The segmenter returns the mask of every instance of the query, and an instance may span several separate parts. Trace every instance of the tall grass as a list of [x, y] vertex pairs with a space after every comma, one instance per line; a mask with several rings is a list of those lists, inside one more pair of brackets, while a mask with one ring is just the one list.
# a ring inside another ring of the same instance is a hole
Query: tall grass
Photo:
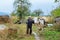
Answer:
[[[17, 29], [17, 34], [13, 33], [13, 35], [9, 35], [8, 33], [8, 29], [5, 29], [5, 30], [0, 33], [0, 40], [35, 40], [34, 35], [30, 35], [32, 36], [26, 34], [26, 24], [5, 24], [8, 28]], [[6, 30], [6, 33], [5, 31]], [[3, 33], [3, 34], [2, 35], [2, 33]]]

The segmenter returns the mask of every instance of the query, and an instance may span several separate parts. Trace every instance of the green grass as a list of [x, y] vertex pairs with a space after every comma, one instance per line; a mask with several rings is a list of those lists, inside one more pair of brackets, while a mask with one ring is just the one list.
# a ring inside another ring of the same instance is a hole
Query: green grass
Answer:
[[33, 24], [32, 28], [34, 32], [37, 32], [38, 28], [37, 30], [37, 27]]
[[60, 32], [50, 30], [50, 28], [46, 28], [41, 34], [40, 32], [40, 37], [42, 33], [42, 37], [43, 36], [45, 40], [60, 40]]

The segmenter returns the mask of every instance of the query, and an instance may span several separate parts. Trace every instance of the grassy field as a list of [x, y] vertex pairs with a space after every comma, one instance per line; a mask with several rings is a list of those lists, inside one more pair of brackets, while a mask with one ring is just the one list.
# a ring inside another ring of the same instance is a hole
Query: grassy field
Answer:
[[[7, 40], [5, 39], [10, 40], [35, 40], [35, 38], [33, 34], [31, 35], [27, 35], [26, 32], [26, 24], [4, 24], [8, 27], [6, 28], [10, 28], [17, 29], [17, 33], [14, 37], [12, 34], [11, 38], [8, 37], [3, 35], [3, 37], [1, 37], [2, 33], [0, 33], [0, 40]], [[50, 28], [50, 27], [45, 28], [43, 31], [38, 32], [38, 31], [37, 27], [33, 25], [33, 31], [37, 33], [38, 34], [39, 34], [41, 40], [60, 40], [60, 32], [56, 31], [52, 31]], [[7, 36], [7, 31], [6, 34]]]
[[45, 39], [43, 40], [60, 40], [60, 32], [50, 30], [50, 28], [45, 28], [45, 30], [44, 31], [40, 33], [40, 38], [41, 36]]
[[[35, 40], [35, 38], [33, 34], [31, 35], [27, 35], [26, 32], [26, 24], [4, 24], [9, 28], [17, 29], [18, 30], [16, 36], [14, 37], [15, 36], [11, 36], [11, 38], [7, 37], [2, 38], [4, 37], [1, 38], [0, 36], [0, 40], [6, 40], [4, 39], [11, 40]], [[33, 27], [33, 30], [36, 30], [34, 28], [36, 27]], [[6, 35], [7, 35], [7, 34], [6, 33]], [[4, 36], [4, 35], [3, 34], [3, 36]]]
[[[26, 32], [26, 24], [7, 24], [5, 25], [9, 28], [17, 29], [18, 30], [16, 35], [18, 35], [16, 37], [12, 36], [11, 38], [7, 37], [2, 37], [2, 39], [0, 34], [0, 40], [6, 40], [4, 39], [11, 40], [35, 40], [35, 38], [33, 34], [31, 35], [27, 35]], [[60, 40], [60, 32], [51, 30], [51, 28], [49, 27], [46, 28], [42, 31], [38, 31], [37, 27], [36, 26], [35, 27], [33, 23], [33, 31], [37, 33], [38, 34], [39, 34], [41, 40]], [[6, 35], [7, 35], [7, 34], [6, 33]], [[3, 34], [3, 36], [4, 36], [4, 35]]]

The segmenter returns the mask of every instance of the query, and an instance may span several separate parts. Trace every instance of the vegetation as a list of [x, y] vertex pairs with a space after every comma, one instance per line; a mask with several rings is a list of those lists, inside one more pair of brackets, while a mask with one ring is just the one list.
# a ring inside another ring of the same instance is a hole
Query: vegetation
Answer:
[[[0, 40], [35, 40], [35, 38], [33, 34], [32, 35], [28, 35], [26, 34], [26, 24], [5, 24], [7, 26], [7, 28], [17, 29], [17, 33], [9, 31], [6, 28], [4, 31], [0, 31]], [[13, 25], [11, 26], [11, 25]], [[1, 33], [1, 32], [3, 32]], [[10, 32], [8, 33], [8, 32]], [[9, 34], [9, 33], [11, 33]], [[8, 31], [8, 32], [7, 31]], [[5, 35], [4, 35], [5, 34]]]
[[17, 15], [13, 12], [12, 11], [11, 16], [15, 16]]
[[[41, 14], [43, 14], [43, 11], [39, 9], [34, 11], [34, 12], [32, 12], [29, 10], [29, 8], [32, 5], [29, 3], [29, 0], [15, 0], [14, 5], [15, 6], [15, 11], [14, 12], [13, 11], [11, 15], [12, 15], [12, 21], [15, 22], [18, 20], [24, 19], [24, 20], [27, 19], [27, 16], [40, 16]], [[6, 36], [4, 34], [0, 33], [0, 40], [35, 40], [34, 35], [33, 34], [31, 36], [26, 34], [26, 24], [24, 23], [24, 24], [6, 24], [6, 25], [8, 28], [17, 29], [17, 33], [15, 34], [15, 32], [14, 31], [12, 36], [11, 35], [7, 34], [8, 32], [6, 32]], [[39, 33], [39, 35], [40, 37], [44, 37], [42, 39], [44, 39], [44, 40], [60, 40], [60, 25], [55, 24], [54, 27], [46, 27], [46, 28], [45, 27], [43, 31], [38, 31], [37, 27], [34, 26], [33, 24], [33, 31], [36, 32], [37, 34]], [[60, 7], [57, 8], [53, 10], [53, 9], [51, 13], [54, 16], [50, 18], [49, 19], [48, 21], [49, 21], [49, 23], [52, 23], [53, 17], [57, 17], [57, 16], [60, 16]], [[55, 0], [56, 3], [58, 0]], [[25, 18], [26, 15], [26, 18]], [[8, 30], [5, 30], [8, 31]], [[18, 17], [18, 18], [17, 18]], [[25, 19], [24, 19], [25, 18]], [[3, 33], [4, 33], [4, 32]]]
[[30, 4], [28, 0], [15, 0], [14, 5], [15, 7], [15, 11], [17, 16], [21, 18], [19, 19], [21, 19], [31, 11], [29, 10]]
[[59, 2], [60, 0], [55, 0], [55, 2]]
[[56, 17], [60, 16], [60, 7], [57, 8], [53, 10], [52, 10], [51, 14], [55, 17]]
[[[38, 32], [41, 38], [42, 36], [44, 39], [45, 40], [60, 40], [60, 23], [55, 24], [53, 27], [48, 27], [43, 30], [44, 31]], [[55, 17], [53, 18], [60, 16], [60, 7], [57, 8], [53, 10], [52, 9], [51, 15], [52, 13], [52, 17]], [[53, 22], [53, 21], [52, 20], [52, 22]]]
[[54, 30], [50, 27], [48, 27], [43, 30], [45, 31], [39, 32], [40, 37], [43, 37], [44, 39], [45, 40], [60, 40], [60, 32], [56, 31], [52, 31]]
[[37, 15], [35, 16], [39, 16], [44, 12], [42, 10], [38, 9], [39, 10], [35, 10], [34, 13]]

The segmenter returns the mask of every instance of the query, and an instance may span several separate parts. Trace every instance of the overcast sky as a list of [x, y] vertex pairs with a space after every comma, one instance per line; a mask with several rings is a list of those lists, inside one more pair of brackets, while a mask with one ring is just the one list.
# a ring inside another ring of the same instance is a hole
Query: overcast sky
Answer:
[[0, 0], [0, 12], [2, 12], [11, 13], [13, 10], [13, 0]]
[[[40, 10], [44, 11], [44, 13], [45, 15], [49, 13], [51, 10], [56, 8], [58, 4], [59, 3], [54, 3], [54, 0], [30, 0], [31, 4], [32, 4], [30, 8], [32, 11], [38, 9], [42, 9]], [[0, 0], [0, 12], [2, 12], [11, 13], [13, 10], [13, 4], [14, 0]]]

